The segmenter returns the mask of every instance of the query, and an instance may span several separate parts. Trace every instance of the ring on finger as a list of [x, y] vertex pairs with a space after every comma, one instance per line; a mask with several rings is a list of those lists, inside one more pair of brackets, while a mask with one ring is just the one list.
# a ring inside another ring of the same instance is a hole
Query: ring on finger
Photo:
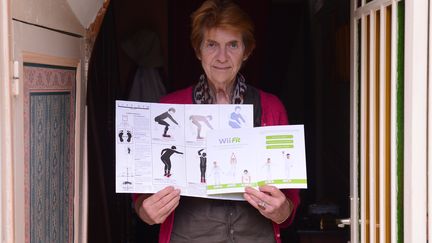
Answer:
[[264, 210], [266, 209], [267, 203], [263, 201], [262, 201], [258, 203], [258, 207], [259, 207]]

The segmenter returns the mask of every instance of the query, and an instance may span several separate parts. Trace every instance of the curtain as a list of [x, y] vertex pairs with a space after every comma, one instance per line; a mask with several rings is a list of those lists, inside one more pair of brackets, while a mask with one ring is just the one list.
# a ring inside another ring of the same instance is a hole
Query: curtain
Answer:
[[104, 19], [93, 49], [89, 64], [87, 100], [88, 110], [88, 188], [89, 192], [88, 213], [88, 242], [103, 242], [108, 243], [133, 242], [132, 225], [134, 215], [131, 205], [131, 199], [129, 194], [115, 194], [115, 187], [115, 114], [114, 105], [116, 99], [121, 99], [125, 97], [125, 85], [119, 79], [119, 72], [113, 3], [111, 2]]

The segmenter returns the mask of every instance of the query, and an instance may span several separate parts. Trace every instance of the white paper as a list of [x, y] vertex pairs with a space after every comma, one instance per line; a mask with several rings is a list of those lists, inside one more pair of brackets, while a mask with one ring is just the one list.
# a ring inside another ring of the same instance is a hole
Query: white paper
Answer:
[[209, 173], [207, 184], [207, 194], [235, 193], [244, 192], [244, 187], [247, 186], [257, 187], [265, 184], [273, 185], [279, 188], [307, 188], [304, 130], [303, 125], [288, 125], [284, 126], [273, 126], [252, 128], [246, 129], [209, 131], [207, 138], [207, 145], [208, 155], [207, 170]]
[[[200, 197], [237, 200], [244, 200], [242, 194], [206, 195], [206, 183], [202, 181], [200, 163], [204, 152], [207, 156], [206, 145], [206, 136], [209, 131], [223, 129], [249, 128], [253, 127], [253, 105], [187, 105], [121, 101], [116, 101], [116, 193], [154, 193], [170, 185], [180, 188], [182, 195]], [[206, 170], [205, 177], [208, 173]]]

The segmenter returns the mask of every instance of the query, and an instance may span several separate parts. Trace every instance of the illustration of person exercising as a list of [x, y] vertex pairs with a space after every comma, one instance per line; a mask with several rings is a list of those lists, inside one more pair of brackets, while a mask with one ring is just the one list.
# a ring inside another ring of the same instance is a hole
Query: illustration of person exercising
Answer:
[[203, 153], [201, 152], [205, 149], [200, 149], [198, 152], [199, 157], [200, 155], [200, 165], [201, 179], [201, 183], [206, 183], [205, 172], [206, 174], [206, 169], [207, 159], [206, 154], [204, 151]]
[[266, 179], [267, 181], [271, 180], [272, 174], [271, 167], [272, 161], [271, 163], [271, 158], [267, 158], [266, 163], [262, 166], [266, 167]]
[[165, 126], [163, 135], [161, 136], [166, 137], [172, 137], [166, 133], [169, 129], [170, 124], [168, 122], [164, 121], [168, 118], [174, 123], [178, 126], [178, 122], [171, 116], [175, 113], [175, 109], [172, 107], [168, 109], [168, 111], [156, 116], [154, 120], [159, 124]]
[[214, 160], [212, 169], [214, 180], [214, 185], [220, 185], [220, 179], [221, 169], [216, 160], [215, 162]]
[[209, 122], [209, 120], [212, 120], [212, 116], [210, 115], [205, 116], [199, 115], [191, 115], [189, 118], [193, 124], [197, 127], [197, 139], [203, 139], [203, 137], [201, 137], [201, 130], [202, 126], [201, 123], [203, 123], [207, 125], [210, 129], [214, 129], [213, 128]]
[[234, 151], [231, 155], [230, 160], [230, 175], [231, 175], [233, 180], [234, 180], [236, 175], [236, 171], [237, 159], [234, 153]]
[[248, 170], [245, 169], [243, 172], [242, 179], [242, 183], [245, 184], [250, 184], [251, 182], [251, 176], [249, 174]]
[[233, 111], [230, 115], [229, 125], [233, 128], [241, 128], [243, 122], [244, 124], [245, 122], [245, 120], [240, 113], [241, 108], [240, 106], [236, 106], [234, 112]]
[[291, 170], [293, 166], [292, 161], [290, 158], [290, 155], [287, 151], [285, 155], [285, 151], [282, 151], [283, 158], [285, 163], [285, 171], [286, 177], [287, 179], [291, 179]]
[[183, 153], [176, 150], [176, 146], [171, 146], [171, 148], [166, 148], [161, 151], [161, 159], [165, 166], [164, 167], [164, 172], [165, 170], [164, 176], [169, 177], [171, 176], [171, 172], [170, 174], [171, 168], [171, 162], [170, 157], [175, 153], [179, 154], [183, 154]]

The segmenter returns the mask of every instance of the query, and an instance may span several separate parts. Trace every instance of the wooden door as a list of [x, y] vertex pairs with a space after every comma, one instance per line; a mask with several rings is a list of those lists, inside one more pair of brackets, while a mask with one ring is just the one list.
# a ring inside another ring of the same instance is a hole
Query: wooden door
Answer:
[[38, 26], [20, 21], [14, 20], [12, 24], [13, 59], [16, 75], [16, 87], [12, 100], [12, 104], [14, 171], [14, 186], [15, 238], [16, 242], [75, 242], [80, 228], [78, 224], [82, 210], [77, 192], [80, 190], [82, 180], [80, 151], [83, 145], [81, 123], [83, 109], [82, 104], [81, 62], [83, 50], [83, 40], [81, 36]]

